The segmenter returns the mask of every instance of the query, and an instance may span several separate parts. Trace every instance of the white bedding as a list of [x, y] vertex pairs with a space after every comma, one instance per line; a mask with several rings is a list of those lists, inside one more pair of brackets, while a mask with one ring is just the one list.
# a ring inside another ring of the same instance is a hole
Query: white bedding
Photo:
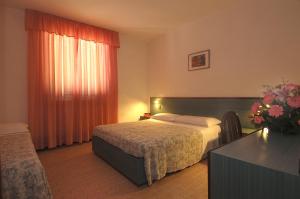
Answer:
[[1, 175], [0, 176], [1, 183], [2, 193], [0, 193], [0, 198], [15, 199], [27, 198], [34, 199], [53, 199], [44, 169], [40, 162], [33, 144], [31, 136], [27, 128], [27, 125], [16, 123], [18, 124], [0, 124], [0, 156], [1, 161], [0, 170]]
[[193, 128], [198, 130], [203, 136], [203, 152], [202, 150], [203, 156], [201, 157], [204, 157], [208, 151], [217, 147], [218, 147], [218, 137], [221, 131], [221, 129], [219, 125], [215, 125], [210, 127], [203, 127], [189, 124], [185, 124], [176, 122], [170, 122], [166, 121], [158, 120], [151, 118], [150, 121], [168, 124], [180, 126], [184, 126]]
[[150, 119], [137, 122], [114, 124], [97, 126], [94, 130], [93, 135], [99, 137], [109, 143], [119, 148], [128, 154], [138, 157], [144, 157], [145, 172], [149, 186], [153, 180], [158, 180], [165, 176], [168, 173], [180, 170], [197, 163], [206, 155], [205, 153], [210, 149], [217, 146], [218, 142], [218, 134], [220, 131], [220, 127], [216, 125], [209, 127], [201, 127], [193, 125], [162, 121], [154, 119]]

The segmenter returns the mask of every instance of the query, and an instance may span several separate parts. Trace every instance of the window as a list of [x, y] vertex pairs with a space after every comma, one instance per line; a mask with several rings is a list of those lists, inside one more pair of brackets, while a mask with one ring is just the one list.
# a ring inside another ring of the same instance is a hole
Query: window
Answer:
[[[108, 46], [104, 44], [80, 39], [76, 39], [73, 37], [63, 36], [52, 33], [46, 33], [45, 39], [49, 39], [49, 43], [53, 42], [53, 49], [49, 49], [49, 57], [53, 57], [53, 60], [49, 60], [50, 68], [52, 68], [49, 72], [50, 78], [45, 78], [52, 82], [45, 82], [50, 86], [50, 90], [57, 95], [66, 96], [71, 96], [75, 93], [84, 96], [88, 96], [95, 95], [99, 92], [105, 92], [107, 85], [99, 81], [105, 79], [106, 70], [105, 67], [106, 60], [105, 51], [107, 51]], [[50, 54], [53, 53], [53, 56]]]
[[69, 145], [75, 142], [83, 142], [91, 139], [93, 129], [96, 125], [113, 123], [117, 122], [118, 114], [117, 47], [119, 49], [119, 38], [118, 33], [113, 31], [88, 25], [59, 17], [31, 10], [26, 10], [25, 28], [28, 34], [28, 120], [31, 133], [36, 149], [51, 148], [64, 144]]

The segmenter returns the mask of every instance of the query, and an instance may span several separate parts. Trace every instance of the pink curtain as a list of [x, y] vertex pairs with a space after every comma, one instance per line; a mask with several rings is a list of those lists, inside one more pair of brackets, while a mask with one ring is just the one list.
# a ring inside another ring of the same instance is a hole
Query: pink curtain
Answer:
[[69, 145], [75, 142], [81, 143], [91, 139], [93, 128], [97, 125], [117, 122], [118, 99], [117, 92], [117, 49], [119, 46], [118, 33], [109, 30], [99, 29], [83, 24], [42, 13], [26, 10], [26, 29], [28, 33], [28, 66], [29, 126], [36, 149], [51, 148], [64, 144]]

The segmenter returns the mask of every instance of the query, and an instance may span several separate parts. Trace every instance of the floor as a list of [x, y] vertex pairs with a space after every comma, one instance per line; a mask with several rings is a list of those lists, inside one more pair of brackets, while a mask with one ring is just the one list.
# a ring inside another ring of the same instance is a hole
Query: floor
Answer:
[[105, 162], [92, 153], [91, 143], [76, 145], [38, 152], [41, 161], [45, 169], [52, 192], [55, 199], [96, 199], [100, 198], [111, 199], [117, 199], [140, 198], [144, 199], [167, 198], [167, 199], [178, 198], [183, 199], [192, 198], [207, 199], [207, 165], [205, 160], [182, 171], [169, 175], [159, 181], [154, 182], [150, 187], [146, 186], [138, 187], [135, 185]]

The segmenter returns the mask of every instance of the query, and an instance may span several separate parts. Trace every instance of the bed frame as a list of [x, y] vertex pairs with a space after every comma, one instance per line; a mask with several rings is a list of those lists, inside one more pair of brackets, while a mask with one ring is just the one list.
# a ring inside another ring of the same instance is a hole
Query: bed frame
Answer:
[[93, 151], [96, 155], [100, 157], [125, 176], [135, 184], [139, 186], [142, 185], [147, 184], [147, 181], [144, 166], [144, 158], [138, 158], [128, 154], [124, 152], [120, 149], [106, 142], [102, 139], [97, 136], [93, 136], [92, 139], [92, 147]]
[[150, 110], [151, 114], [154, 114], [162, 112], [167, 112], [188, 115], [199, 115], [206, 116], [215, 117], [221, 120], [222, 116], [229, 111], [233, 111], [237, 113], [240, 119], [243, 128], [254, 128], [254, 127], [249, 118], [251, 108], [252, 104], [260, 99], [259, 97], [150, 97]]
[[[228, 111], [235, 111], [239, 116], [243, 127], [250, 128], [254, 128], [249, 119], [251, 105], [260, 98], [256, 97], [227, 97], [223, 98], [211, 97], [191, 97], [187, 98], [177, 97], [150, 97], [150, 106], [151, 114], [162, 112], [166, 112], [190, 115], [202, 115], [214, 117], [221, 119], [224, 113]], [[92, 146], [93, 152], [104, 160], [138, 186], [147, 184], [146, 174], [144, 168], [144, 158], [137, 158], [124, 152], [120, 149], [106, 142], [97, 136], [93, 136], [92, 141]]]

